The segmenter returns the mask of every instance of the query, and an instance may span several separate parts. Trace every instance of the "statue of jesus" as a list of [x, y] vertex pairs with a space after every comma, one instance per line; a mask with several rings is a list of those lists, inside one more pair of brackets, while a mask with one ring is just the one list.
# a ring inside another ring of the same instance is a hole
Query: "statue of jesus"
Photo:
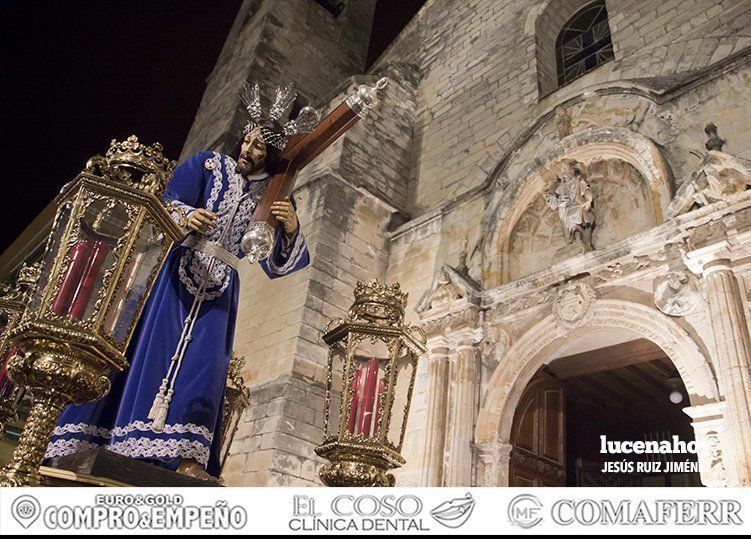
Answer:
[[[47, 459], [101, 446], [118, 454], [149, 461], [192, 476], [210, 481], [219, 476], [219, 457], [223, 396], [232, 352], [239, 293], [238, 266], [242, 261], [241, 240], [249, 225], [288, 135], [306, 131], [275, 126], [285, 103], [277, 103], [269, 118], [248, 123], [236, 160], [225, 154], [203, 151], [192, 156], [176, 168], [164, 198], [176, 221], [185, 226], [186, 238], [171, 251], [159, 275], [126, 354], [131, 366], [124, 372], [113, 375], [111, 392], [100, 401], [69, 407], [63, 412], [47, 450]], [[275, 200], [269, 209], [278, 223], [273, 251], [259, 263], [269, 278], [279, 278], [306, 267], [310, 259], [296, 213], [294, 198]], [[283, 100], [290, 104], [288, 94]]]

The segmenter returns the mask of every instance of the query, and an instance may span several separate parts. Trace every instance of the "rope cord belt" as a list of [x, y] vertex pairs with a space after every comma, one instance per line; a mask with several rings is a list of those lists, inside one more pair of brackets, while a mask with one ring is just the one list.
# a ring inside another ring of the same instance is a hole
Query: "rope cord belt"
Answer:
[[171, 358], [168, 370], [163, 379], [148, 414], [148, 419], [153, 421], [152, 426], [153, 431], [160, 432], [164, 430], [171, 400], [174, 395], [174, 386], [183, 361], [184, 356], [192, 337], [192, 332], [204, 299], [204, 295], [209, 275], [218, 259], [236, 269], [240, 259], [221, 246], [221, 241], [232, 226], [234, 218], [238, 208], [242, 202], [250, 194], [245, 194], [233, 207], [226, 227], [222, 232], [218, 241], [214, 242], [193, 236], [188, 237], [181, 245], [210, 254], [212, 257], [205, 271], [192, 305], [184, 322], [181, 335], [176, 347], [175, 353]]

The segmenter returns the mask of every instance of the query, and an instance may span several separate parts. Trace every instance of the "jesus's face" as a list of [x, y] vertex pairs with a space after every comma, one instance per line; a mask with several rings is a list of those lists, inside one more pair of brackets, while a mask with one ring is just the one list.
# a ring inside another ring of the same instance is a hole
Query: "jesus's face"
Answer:
[[265, 144], [258, 129], [246, 133], [243, 139], [240, 150], [237, 163], [237, 170], [241, 175], [246, 176], [263, 173], [267, 153]]

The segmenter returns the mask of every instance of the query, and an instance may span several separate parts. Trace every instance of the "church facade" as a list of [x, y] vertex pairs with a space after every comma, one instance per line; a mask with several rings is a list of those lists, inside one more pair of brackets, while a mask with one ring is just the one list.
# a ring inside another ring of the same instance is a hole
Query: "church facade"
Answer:
[[[313, 450], [322, 436], [326, 354], [321, 334], [328, 320], [347, 313], [356, 281], [379, 277], [409, 292], [408, 320], [425, 327], [429, 353], [421, 359], [404, 447], [407, 465], [396, 473], [398, 486], [673, 485], [751, 485], [751, 338], [749, 334], [751, 267], [751, 120], [748, 97], [751, 91], [751, 5], [746, 1], [496, 0], [429, 0], [379, 59], [365, 72], [368, 37], [378, 29], [373, 0], [346, 1], [336, 17], [311, 0], [245, 1], [211, 77], [181, 158], [203, 149], [232, 153], [241, 135], [241, 105], [236, 93], [246, 78], [272, 84], [294, 82], [303, 102], [331, 110], [359, 83], [389, 76], [390, 83], [378, 108], [305, 169], [296, 182], [295, 197], [311, 255], [310, 268], [273, 283], [256, 267], [243, 267], [235, 351], [247, 359], [242, 374], [250, 386], [249, 403], [240, 420], [222, 473], [226, 484], [240, 486], [317, 485], [320, 462]], [[594, 469], [625, 457], [602, 451], [603, 440], [694, 441], [698, 452], [648, 461], [664, 473], [599, 473]], [[682, 459], [689, 463], [678, 473], [663, 472]]]

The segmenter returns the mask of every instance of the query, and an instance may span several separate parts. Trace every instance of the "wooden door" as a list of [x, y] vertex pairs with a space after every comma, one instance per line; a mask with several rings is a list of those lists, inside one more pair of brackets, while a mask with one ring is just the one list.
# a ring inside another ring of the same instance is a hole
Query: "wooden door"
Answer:
[[520, 400], [515, 413], [511, 436], [512, 449], [510, 458], [509, 485], [519, 487], [554, 486], [566, 486], [565, 465], [565, 405], [563, 388], [561, 382], [553, 376], [541, 371], [529, 383]]

